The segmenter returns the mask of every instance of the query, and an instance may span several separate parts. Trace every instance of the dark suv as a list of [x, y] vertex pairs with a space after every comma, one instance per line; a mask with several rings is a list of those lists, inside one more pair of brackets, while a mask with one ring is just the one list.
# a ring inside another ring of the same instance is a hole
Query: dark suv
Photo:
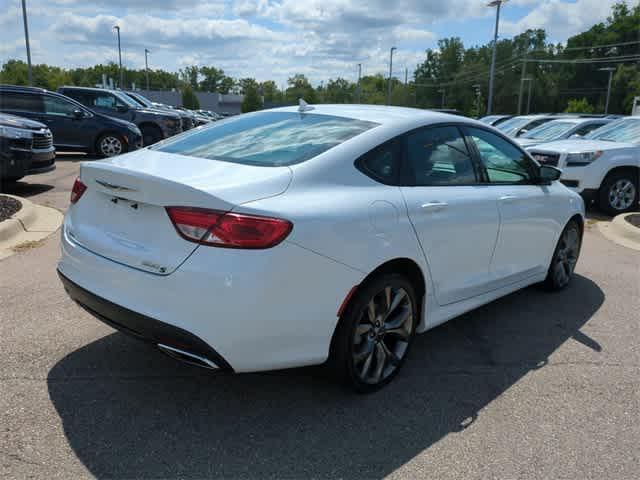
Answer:
[[81, 151], [107, 157], [134, 150], [142, 146], [142, 135], [136, 125], [93, 112], [77, 102], [60, 94], [39, 88], [18, 86], [0, 85], [0, 111], [44, 123], [53, 133], [53, 142], [58, 151]]
[[142, 107], [121, 91], [96, 88], [65, 86], [59, 88], [58, 92], [74, 99], [94, 111], [134, 123], [140, 128], [143, 136], [143, 144], [146, 146], [176, 134], [182, 132], [180, 116], [175, 113]]
[[50, 130], [44, 124], [8, 114], [0, 113], [0, 188], [3, 182], [14, 182], [27, 175], [44, 173], [55, 169], [55, 151]]
[[173, 110], [168, 107], [160, 107], [154, 104], [147, 98], [137, 92], [124, 91], [125, 94], [139, 104], [144, 107], [158, 110], [167, 111], [180, 115], [182, 131], [189, 130], [195, 126], [195, 122], [191, 115], [188, 114], [179, 110]]

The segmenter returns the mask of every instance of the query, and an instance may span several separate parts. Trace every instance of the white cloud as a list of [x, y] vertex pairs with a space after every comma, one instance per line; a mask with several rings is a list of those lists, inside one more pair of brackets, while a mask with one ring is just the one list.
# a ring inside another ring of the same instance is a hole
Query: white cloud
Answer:
[[611, 10], [612, 5], [621, 0], [577, 0], [573, 3], [559, 0], [539, 0], [535, 8], [517, 22], [501, 22], [501, 30], [503, 34], [517, 34], [529, 29], [542, 28], [546, 30], [549, 38], [554, 41], [563, 41], [597, 23], [605, 21]]

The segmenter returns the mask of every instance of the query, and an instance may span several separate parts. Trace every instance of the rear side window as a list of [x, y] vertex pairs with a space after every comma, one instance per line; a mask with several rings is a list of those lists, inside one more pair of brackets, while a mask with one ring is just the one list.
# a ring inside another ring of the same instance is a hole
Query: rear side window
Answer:
[[79, 107], [68, 101], [56, 97], [48, 96], [44, 96], [44, 110], [47, 115], [65, 116], [69, 117], [73, 116], [73, 111]]
[[42, 113], [43, 111], [42, 97], [36, 94], [22, 93], [0, 93], [0, 109], [36, 113]]
[[400, 162], [399, 159], [399, 140], [392, 140], [373, 149], [358, 159], [355, 166], [362, 172], [375, 180], [388, 185], [396, 184], [398, 178]]
[[158, 151], [230, 162], [262, 166], [285, 166], [303, 162], [316, 156], [378, 125], [377, 123], [348, 118], [318, 114], [302, 114], [291, 112], [259, 112], [254, 114], [244, 115], [214, 124], [202, 130], [196, 130], [166, 141], [151, 148]]

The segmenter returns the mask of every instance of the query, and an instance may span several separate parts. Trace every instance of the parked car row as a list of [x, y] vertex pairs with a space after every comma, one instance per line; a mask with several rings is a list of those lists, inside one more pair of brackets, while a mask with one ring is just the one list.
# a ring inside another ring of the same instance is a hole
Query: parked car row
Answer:
[[614, 215], [638, 209], [640, 190], [640, 117], [557, 114], [542, 114], [517, 116], [494, 115], [481, 119], [512, 138], [524, 148], [541, 164], [562, 168], [561, 183], [581, 194], [587, 203], [595, 203], [605, 214]]
[[221, 116], [202, 110], [197, 112], [178, 107], [155, 104], [137, 92], [128, 92], [106, 89], [69, 86], [60, 87], [57, 92], [31, 87], [8, 85], [0, 85], [0, 141], [1, 151], [0, 178], [5, 182], [15, 181], [27, 175], [48, 171], [55, 167], [55, 150], [82, 152], [103, 157], [110, 157], [135, 150], [204, 124], [219, 120]]

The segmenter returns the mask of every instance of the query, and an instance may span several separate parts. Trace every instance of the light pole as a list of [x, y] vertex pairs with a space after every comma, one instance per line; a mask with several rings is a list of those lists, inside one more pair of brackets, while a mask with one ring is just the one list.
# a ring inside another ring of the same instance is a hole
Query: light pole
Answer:
[[149, 50], [145, 48], [145, 60], [146, 80], [146, 87], [147, 93], [149, 90], [149, 78], [148, 59], [148, 55], [150, 52]]
[[441, 93], [441, 108], [444, 109], [445, 105], [445, 96], [446, 90], [444, 89], [440, 89], [439, 88], [438, 93]]
[[123, 75], [122, 64], [121, 49], [120, 30], [120, 26], [117, 25], [113, 27], [117, 32], [118, 49], [119, 61], [119, 68], [120, 86], [119, 84], [120, 89], [124, 89]]
[[387, 101], [387, 105], [391, 105], [391, 101], [392, 79], [392, 74], [393, 56], [393, 52], [398, 49], [395, 47], [391, 47], [390, 52], [390, 56], [389, 75], [388, 86]]
[[612, 79], [613, 73], [617, 69], [614, 67], [607, 67], [598, 69], [600, 71], [605, 71], [609, 72], [609, 75], [607, 93], [605, 107], [605, 114], [608, 114], [608, 112], [610, 101], [610, 96], [612, 83]]
[[494, 36], [493, 46], [492, 53], [492, 59], [490, 71], [487, 115], [491, 115], [492, 111], [493, 95], [496, 54], [498, 33], [500, 12], [501, 7], [502, 3], [506, 2], [508, 0], [493, 0], [487, 5], [491, 7], [496, 7], [496, 18]]
[[22, 6], [24, 27], [26, 48], [27, 55], [28, 71], [28, 80], [29, 86], [33, 86], [32, 71], [31, 57], [30, 48], [29, 36], [28, 29], [28, 25], [26, 7], [26, 1], [22, 0]]
[[358, 65], [358, 71], [357, 90], [357, 103], [361, 103], [361, 79], [362, 65], [360, 62]]

